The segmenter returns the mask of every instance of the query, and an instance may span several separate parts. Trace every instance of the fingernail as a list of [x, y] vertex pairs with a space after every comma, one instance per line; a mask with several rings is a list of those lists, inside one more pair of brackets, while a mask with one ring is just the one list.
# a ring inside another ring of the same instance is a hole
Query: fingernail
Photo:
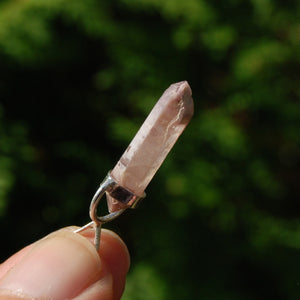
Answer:
[[62, 230], [52, 234], [34, 245], [18, 264], [7, 273], [0, 284], [0, 294], [17, 295], [22, 297], [50, 299], [69, 299], [75, 297], [88, 287], [97, 281], [101, 275], [101, 264], [100, 259], [92, 244], [83, 237], [68, 230]]

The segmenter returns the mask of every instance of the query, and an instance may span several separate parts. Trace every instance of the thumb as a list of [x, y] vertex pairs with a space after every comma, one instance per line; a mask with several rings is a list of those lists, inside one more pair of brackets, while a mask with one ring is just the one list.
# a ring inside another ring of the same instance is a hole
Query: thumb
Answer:
[[125, 277], [129, 267], [129, 255], [126, 246], [120, 238], [112, 232], [107, 230], [102, 230], [101, 235], [101, 244], [99, 254], [95, 249], [94, 245], [91, 242], [93, 235], [93, 231], [86, 231], [85, 236], [73, 232], [75, 228], [66, 228], [53, 233], [39, 241], [22, 250], [9, 259], [0, 266], [0, 274], [3, 274], [0, 280], [0, 300], [7, 299], [51, 299], [55, 300], [70, 299], [78, 299], [83, 300], [92, 299], [113, 300], [120, 299], [125, 285]]

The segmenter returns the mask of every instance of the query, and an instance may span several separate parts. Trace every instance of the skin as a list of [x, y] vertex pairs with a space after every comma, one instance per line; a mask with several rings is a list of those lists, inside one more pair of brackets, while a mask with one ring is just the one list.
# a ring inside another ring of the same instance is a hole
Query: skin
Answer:
[[49, 299], [56, 300], [61, 299], [92, 300], [96, 299], [107, 300], [115, 300], [120, 299], [124, 289], [125, 283], [125, 278], [129, 268], [130, 262], [129, 254], [126, 246], [122, 240], [113, 232], [103, 229], [101, 233], [101, 237], [100, 250], [97, 252], [93, 244], [93, 230], [88, 230], [81, 234], [74, 233], [75, 227], [69, 227], [57, 231], [30, 245], [22, 249], [0, 265], [0, 300], [26, 299], [36, 299], [41, 300]]

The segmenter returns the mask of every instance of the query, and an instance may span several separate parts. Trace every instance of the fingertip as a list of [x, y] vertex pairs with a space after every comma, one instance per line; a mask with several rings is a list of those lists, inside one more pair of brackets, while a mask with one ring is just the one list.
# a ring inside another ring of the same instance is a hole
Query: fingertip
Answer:
[[123, 292], [125, 287], [126, 275], [129, 269], [130, 265], [130, 257], [128, 249], [126, 245], [123, 241], [117, 234], [112, 231], [103, 228], [101, 235], [100, 256], [103, 259], [110, 270], [113, 276], [113, 287], [114, 291], [115, 299], [119, 299]]
[[[101, 236], [99, 253], [101, 260], [109, 270], [112, 275], [113, 281], [113, 289], [115, 297], [117, 297], [113, 299], [119, 299], [124, 291], [126, 276], [130, 266], [130, 257], [128, 249], [126, 245], [122, 239], [114, 232], [106, 229], [101, 229]], [[87, 230], [82, 234], [94, 245], [94, 235], [95, 233], [93, 229]]]
[[[130, 255], [127, 247], [123, 240], [121, 239], [119, 235], [112, 231], [107, 229], [102, 229], [101, 232], [100, 250], [99, 251], [101, 258], [103, 253], [106, 257], [106, 250], [110, 250], [108, 252], [107, 258], [110, 258], [115, 256], [118, 257], [122, 258], [125, 266], [126, 266], [127, 270], [128, 271], [130, 264]], [[83, 232], [81, 235], [88, 239], [94, 246], [94, 244], [95, 230], [91, 229]], [[110, 248], [111, 249], [106, 249], [106, 248]]]
[[130, 255], [127, 247], [123, 240], [114, 232], [110, 230], [104, 229], [103, 228], [102, 233], [101, 240], [102, 244], [100, 247], [100, 256], [105, 258], [108, 261], [113, 262], [116, 260], [122, 263], [122, 269], [126, 273], [128, 272], [130, 265]]

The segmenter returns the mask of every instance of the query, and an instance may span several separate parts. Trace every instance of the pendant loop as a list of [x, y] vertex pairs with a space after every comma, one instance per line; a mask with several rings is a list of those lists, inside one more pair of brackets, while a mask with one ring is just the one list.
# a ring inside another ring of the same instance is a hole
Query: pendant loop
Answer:
[[[75, 230], [75, 234], [81, 232], [93, 226], [94, 224], [95, 230], [95, 246], [97, 250], [99, 250], [100, 242], [101, 226], [106, 223], [116, 218], [122, 214], [128, 207], [134, 208], [139, 201], [139, 200], [143, 198], [138, 196], [121, 186], [111, 177], [110, 172], [106, 177], [100, 185], [100, 186], [94, 195], [90, 204], [89, 214], [92, 221], [79, 229]], [[97, 208], [101, 199], [106, 192], [118, 201], [126, 205], [125, 208], [116, 211], [103, 216], [97, 216]]]
[[93, 197], [90, 206], [89, 215], [90, 213], [90, 218], [94, 221], [96, 225], [103, 224], [104, 224], [116, 218], [123, 213], [126, 209], [126, 208], [117, 211], [106, 215], [104, 216], [98, 216], [97, 213], [97, 208], [99, 203], [101, 199], [107, 190], [108, 191], [114, 184], [115, 186], [115, 182], [109, 174], [108, 175], [100, 185], [100, 186]]

